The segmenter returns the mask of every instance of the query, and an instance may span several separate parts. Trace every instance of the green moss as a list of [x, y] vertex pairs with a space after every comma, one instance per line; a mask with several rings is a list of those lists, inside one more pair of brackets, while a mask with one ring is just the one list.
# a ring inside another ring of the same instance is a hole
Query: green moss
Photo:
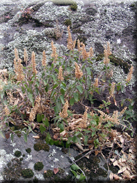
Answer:
[[71, 27], [71, 20], [70, 19], [66, 19], [64, 22], [65, 25], [68, 26], [70, 25]]
[[[112, 62], [115, 66], [119, 66], [123, 69], [126, 74], [128, 73], [131, 66], [128, 62], [123, 61], [122, 59], [118, 58], [112, 54], [112, 55], [109, 56], [110, 62]], [[104, 58], [104, 54], [102, 53], [103, 54], [99, 54], [96, 59], [96, 61], [99, 61], [103, 59]]]
[[20, 161], [23, 161], [23, 158], [20, 158]]
[[31, 150], [31, 148], [27, 148], [26, 151], [26, 152], [30, 154]]
[[83, 30], [79, 29], [81, 28], [75, 28], [77, 29], [73, 29], [72, 32], [73, 33], [77, 33], [84, 34]]
[[23, 157], [25, 157], [25, 154], [23, 154]]
[[100, 54], [98, 55], [97, 56], [96, 61], [99, 61], [103, 59], [104, 58], [104, 54]]
[[38, 180], [36, 176], [33, 180], [33, 183], [38, 183], [39, 180]]
[[39, 171], [43, 169], [44, 166], [42, 162], [37, 162], [36, 164], [35, 162], [34, 169]]
[[117, 66], [119, 65], [122, 69], [123, 69], [126, 74], [128, 73], [131, 66], [131, 65], [126, 62], [125, 63], [122, 59], [115, 57], [113, 54], [109, 56], [110, 62], [114, 63], [116, 67]]
[[68, 1], [64, 0], [52, 0], [52, 2], [56, 5], [70, 5], [75, 3], [75, 1], [71, 0], [66, 0]]
[[14, 156], [19, 157], [21, 156], [21, 151], [15, 151]]
[[24, 169], [21, 171], [21, 175], [25, 178], [29, 178], [33, 177], [34, 174], [32, 170], [30, 169]]
[[59, 169], [59, 172], [57, 173], [62, 174], [66, 171], [64, 169], [60, 168]]
[[53, 171], [51, 170], [47, 170], [46, 174], [45, 172], [44, 174], [44, 178], [49, 178], [53, 176]]
[[72, 3], [74, 4], [70, 5], [70, 9], [74, 11], [78, 10], [77, 9], [77, 4], [76, 3]]
[[99, 176], [107, 177], [107, 171], [103, 170], [105, 169], [99, 168], [96, 173], [97, 173], [98, 177]]
[[47, 144], [43, 143], [38, 143], [34, 144], [34, 150], [38, 151], [42, 150], [47, 151], [49, 151], [49, 146]]

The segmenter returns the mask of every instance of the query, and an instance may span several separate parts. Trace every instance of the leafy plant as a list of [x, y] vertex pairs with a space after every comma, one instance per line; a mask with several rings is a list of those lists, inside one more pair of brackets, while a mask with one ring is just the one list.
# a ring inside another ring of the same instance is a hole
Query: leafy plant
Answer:
[[[107, 56], [111, 55], [110, 48], [108, 42], [104, 52], [104, 58], [103, 62], [104, 66], [99, 75], [94, 76], [93, 60], [95, 60], [92, 47], [87, 52], [84, 44], [77, 40], [77, 50], [75, 49], [76, 40], [73, 41], [71, 35], [69, 25], [68, 28], [68, 42], [67, 46], [69, 53], [62, 56], [58, 55], [53, 41], [51, 42], [52, 52], [50, 61], [50, 65], [46, 63], [46, 58], [45, 51], [43, 51], [43, 57], [41, 65], [38, 70], [35, 58], [35, 53], [32, 52], [30, 65], [27, 62], [27, 54], [24, 50], [24, 62], [27, 64], [23, 67], [19, 58], [17, 49], [15, 49], [14, 70], [14, 76], [10, 79], [3, 78], [3, 82], [7, 84], [3, 84], [0, 93], [1, 100], [3, 101], [2, 123], [1, 124], [2, 130], [9, 130], [13, 135], [17, 132], [11, 128], [9, 124], [11, 123], [16, 125], [22, 120], [24, 138], [27, 142], [27, 134], [35, 128], [35, 122], [40, 123], [40, 130], [43, 135], [46, 131], [46, 142], [52, 144], [56, 143], [58, 139], [59, 141], [66, 141], [68, 146], [72, 143], [79, 144], [83, 149], [82, 144], [86, 146], [90, 143], [96, 148], [105, 141], [106, 136], [109, 136], [109, 133], [116, 124], [120, 125], [119, 120], [120, 116], [124, 114], [119, 111], [113, 111], [113, 114], [107, 114], [101, 110], [106, 109], [108, 110], [111, 103], [111, 99], [115, 101], [115, 84], [118, 93], [122, 88], [124, 86], [120, 86], [120, 83], [117, 84], [111, 80], [113, 75], [110, 69], [111, 64]], [[93, 97], [95, 93], [102, 95], [104, 90], [107, 90], [106, 98], [102, 100], [103, 105], [99, 107], [94, 107], [94, 99]], [[80, 117], [72, 111], [72, 107], [78, 103], [84, 107], [85, 111]], [[133, 103], [126, 112], [126, 121], [131, 118], [135, 119], [133, 108]], [[133, 69], [131, 69], [127, 81], [130, 81]], [[83, 104], [86, 100], [90, 102], [90, 107]], [[53, 138], [49, 132], [50, 127], [52, 127], [53, 133]], [[54, 121], [54, 126], [51, 126], [50, 121]], [[107, 78], [109, 73], [109, 81]]]

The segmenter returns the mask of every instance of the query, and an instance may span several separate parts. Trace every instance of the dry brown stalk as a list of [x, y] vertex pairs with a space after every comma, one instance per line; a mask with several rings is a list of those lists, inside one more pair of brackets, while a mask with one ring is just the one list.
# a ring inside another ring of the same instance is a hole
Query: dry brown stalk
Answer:
[[45, 49], [43, 52], [42, 65], [42, 66], [46, 66], [46, 58]]
[[125, 108], [121, 111], [119, 116], [122, 116], [126, 110], [127, 108], [128, 107], [123, 107]]
[[131, 80], [133, 72], [133, 66], [131, 66], [131, 67], [127, 76], [127, 77], [126, 81], [129, 82]]
[[90, 57], [93, 57], [93, 52], [94, 54], [93, 49], [91, 46], [89, 52]]
[[96, 78], [94, 84], [95, 87], [98, 87], [98, 78]]
[[63, 71], [62, 66], [60, 66], [59, 69], [58, 79], [61, 81], [65, 80], [64, 79], [62, 73], [62, 69]]
[[86, 109], [83, 115], [82, 120], [82, 128], [86, 128], [87, 126], [87, 113], [88, 107], [86, 107]]
[[112, 54], [111, 50], [110, 49], [110, 44], [111, 43], [107, 42], [107, 52], [108, 56]]
[[115, 96], [112, 94], [114, 94], [115, 86], [115, 82], [112, 82], [110, 90], [110, 97], [111, 97]]
[[79, 79], [83, 76], [83, 73], [76, 62], [75, 63], [75, 77]]
[[5, 108], [3, 110], [4, 113], [7, 117], [10, 113], [10, 111], [8, 107], [6, 105]]
[[69, 104], [68, 106], [68, 101], [67, 99], [65, 104], [64, 104], [62, 112], [59, 113], [59, 115], [61, 118], [65, 118], [68, 117], [68, 113], [67, 112]]
[[54, 46], [54, 42], [52, 40], [51, 44], [52, 48], [52, 52], [51, 57], [55, 58], [54, 59], [53, 63], [57, 63], [56, 62], [58, 56], [56, 52], [56, 47]]
[[24, 47], [24, 61], [27, 66], [28, 59], [28, 56], [27, 51]]
[[31, 110], [29, 117], [29, 121], [32, 121], [33, 122], [35, 118], [36, 114], [37, 111], [40, 106], [41, 97], [39, 95], [37, 98], [36, 96], [35, 104], [33, 108]]
[[32, 69], [33, 73], [36, 74], [37, 74], [36, 66], [35, 57], [35, 52], [33, 50], [31, 57]]
[[56, 28], [54, 28], [54, 32], [56, 37], [56, 39], [61, 38], [63, 34], [63, 29], [62, 32], [60, 31], [58, 23], [58, 20], [56, 18]]
[[14, 51], [16, 62], [19, 58], [18, 53], [18, 51], [15, 47]]
[[86, 53], [85, 44], [83, 44], [82, 49], [82, 53], [83, 59], [87, 59], [90, 55], [89, 51], [88, 53], [87, 51]]
[[17, 77], [17, 81], [21, 81], [24, 80], [23, 67], [24, 66], [20, 63], [22, 62], [21, 59], [18, 59], [18, 61], [16, 73]]
[[75, 48], [76, 40], [73, 41], [72, 38], [70, 30], [70, 26], [68, 26], [67, 30], [68, 28], [68, 36], [67, 43], [67, 47], [69, 50], [73, 50]]
[[107, 65], [110, 61], [110, 59], [108, 57], [108, 53], [106, 49], [104, 51], [104, 64]]

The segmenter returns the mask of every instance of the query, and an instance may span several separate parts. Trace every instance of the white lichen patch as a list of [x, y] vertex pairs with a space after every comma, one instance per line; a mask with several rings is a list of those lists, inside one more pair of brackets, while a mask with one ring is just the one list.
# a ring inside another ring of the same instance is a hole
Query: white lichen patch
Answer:
[[52, 161], [54, 162], [58, 162], [60, 160], [56, 158]]
[[24, 160], [27, 161], [32, 160], [32, 155], [27, 155], [27, 158]]
[[63, 154], [62, 156], [61, 154], [61, 158], [64, 158]]

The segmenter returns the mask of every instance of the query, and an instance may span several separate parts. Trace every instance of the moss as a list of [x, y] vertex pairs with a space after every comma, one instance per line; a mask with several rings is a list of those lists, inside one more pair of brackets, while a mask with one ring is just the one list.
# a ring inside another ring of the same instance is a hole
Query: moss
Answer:
[[25, 157], [25, 154], [23, 154], [23, 157]]
[[99, 61], [103, 59], [104, 58], [104, 54], [100, 54], [98, 55], [97, 56], [96, 61]]
[[39, 180], [38, 180], [36, 176], [33, 180], [33, 183], [38, 183]]
[[65, 25], [68, 26], [70, 25], [71, 27], [71, 20], [70, 19], [66, 19], [64, 22]]
[[79, 29], [81, 28], [75, 28], [77, 29], [73, 29], [72, 32], [73, 33], [77, 33], [84, 34], [83, 30]]
[[131, 65], [126, 62], [125, 63], [122, 59], [115, 57], [113, 54], [109, 56], [110, 62], [114, 63], [116, 67], [117, 66], [119, 65], [122, 69], [123, 69], [126, 74], [128, 73], [131, 66]]
[[86, 47], [86, 44], [87, 38], [84, 36], [79, 35], [77, 38], [76, 43], [76, 48], [77, 46], [77, 41], [79, 38], [79, 41], [84, 43]]
[[[128, 62], [130, 61], [128, 61], [126, 62], [119, 58], [118, 58], [112, 54], [112, 55], [109, 56], [110, 62], [112, 62], [115, 66], [119, 66], [123, 69], [126, 74], [128, 73], [131, 66]], [[96, 61], [100, 61], [101, 60], [104, 58], [104, 54], [102, 53], [103, 54], [99, 54], [96, 59]]]
[[43, 143], [38, 143], [34, 144], [34, 150], [38, 151], [42, 150], [47, 151], [49, 151], [49, 146], [47, 144]]
[[23, 158], [20, 158], [20, 161], [23, 161]]
[[53, 176], [53, 171], [51, 170], [47, 170], [46, 174], [45, 172], [44, 174], [44, 178], [49, 178]]
[[15, 151], [14, 156], [19, 157], [21, 156], [21, 151]]
[[30, 154], [31, 150], [31, 148], [27, 148], [26, 151], [26, 152]]
[[72, 3], [74, 4], [70, 5], [70, 9], [73, 11], [76, 11], [77, 9], [77, 4], [76, 3]]
[[33, 177], [34, 174], [32, 170], [30, 169], [24, 169], [21, 171], [21, 175], [25, 178], [29, 178]]
[[39, 171], [43, 169], [44, 166], [42, 162], [37, 162], [36, 164], [35, 162], [34, 169]]
[[60, 168], [59, 169], [59, 172], [57, 173], [62, 174], [66, 171], [64, 169]]
[[103, 170], [105, 169], [99, 168], [96, 173], [97, 173], [98, 177], [99, 176], [107, 177], [107, 171]]

